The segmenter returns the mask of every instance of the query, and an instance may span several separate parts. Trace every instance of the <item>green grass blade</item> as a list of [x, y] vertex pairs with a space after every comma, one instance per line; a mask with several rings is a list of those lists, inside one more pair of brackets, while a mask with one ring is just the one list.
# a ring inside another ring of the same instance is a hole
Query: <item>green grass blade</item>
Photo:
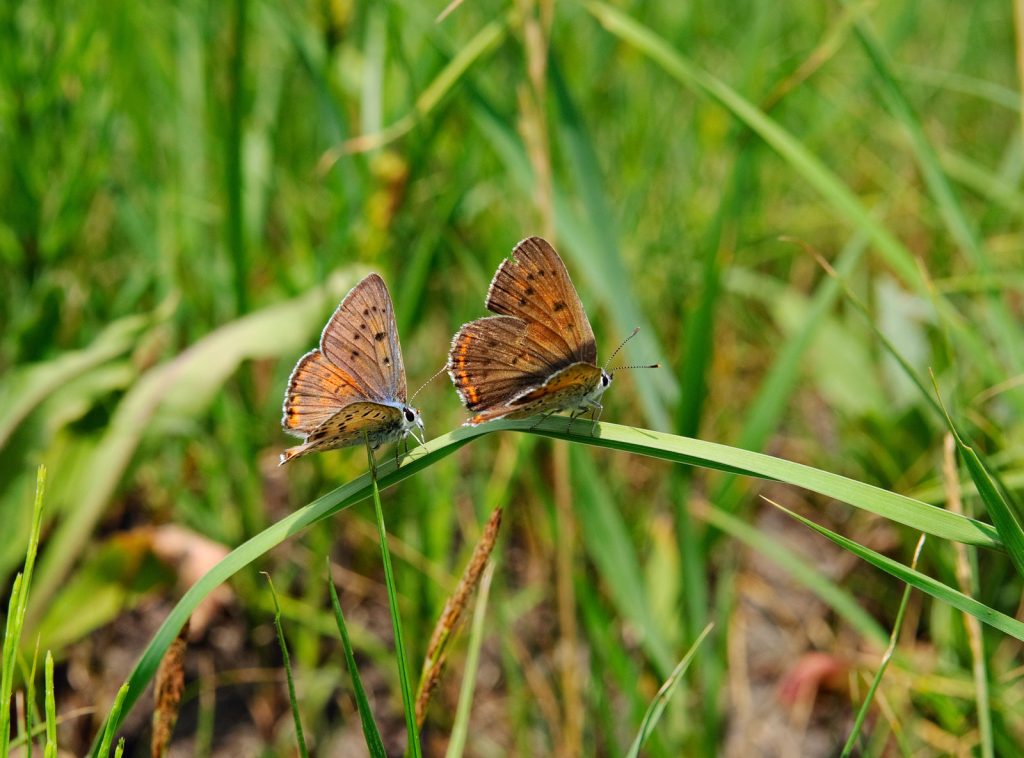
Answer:
[[101, 733], [101, 737], [98, 748], [97, 754], [104, 758], [109, 755], [110, 749], [112, 743], [122, 716], [129, 691], [129, 683], [124, 683], [117, 693], [104, 727]]
[[740, 519], [717, 508], [701, 508], [700, 517], [711, 525], [763, 555], [787, 572], [797, 582], [816, 595], [863, 637], [881, 643], [886, 639], [885, 631], [849, 592], [827, 578], [819, 568], [804, 561], [789, 548]]
[[696, 652], [714, 626], [709, 623], [700, 634], [660, 688], [645, 714], [639, 730], [627, 754], [627, 758], [638, 758], [640, 751], [660, 719], [669, 700], [682, 676], [686, 671]]
[[775, 503], [775, 505], [795, 519], [823, 535], [841, 547], [880, 569], [925, 592], [933, 597], [977, 618], [982, 622], [1024, 642], [1024, 623], [987, 606], [972, 598], [932, 578], [878, 553], [809, 520]]
[[420, 758], [422, 754], [418, 731], [415, 719], [415, 708], [409, 674], [408, 658], [403, 637], [400, 611], [397, 598], [397, 593], [380, 496], [377, 478], [377, 469], [368, 440], [366, 444], [367, 457], [370, 468], [370, 479], [383, 566], [395, 641], [395, 647], [403, 705], [408, 735], [408, 750], [414, 758]]
[[140, 316], [131, 316], [115, 322], [98, 335], [89, 346], [80, 350], [66, 353], [50, 361], [18, 368], [8, 373], [0, 384], [0, 450], [4, 447], [12, 432], [25, 417], [55, 390], [71, 380], [123, 354], [132, 348], [142, 330], [151, 323], [151, 318]]
[[[850, 755], [855, 745], [875, 694], [890, 660], [895, 651], [912, 588], [908, 583], [904, 591], [889, 639], [889, 643], [862, 704], [857, 713], [854, 724], [842, 752], [843, 758]], [[911, 564], [911, 570], [915, 569], [924, 543], [925, 538], [923, 534], [918, 541]]]
[[263, 572], [267, 580], [270, 590], [274, 605], [274, 623], [277, 639], [281, 650], [283, 665], [285, 670], [290, 706], [295, 727], [295, 732], [299, 753], [304, 758], [308, 758], [308, 750], [306, 744], [299, 710], [290, 658], [281, 623], [281, 611], [271, 577], [269, 573]]
[[[709, 442], [607, 423], [597, 424], [592, 437], [590, 424], [578, 423], [568, 432], [565, 418], [559, 417], [537, 422], [533, 419], [494, 422], [481, 427], [463, 427], [434, 439], [404, 457], [398, 470], [390, 459], [379, 466], [377, 481], [386, 488], [415, 475], [479, 437], [501, 430], [529, 431], [545, 436], [755, 477], [785, 482], [831, 497], [935, 536], [989, 548], [1001, 547], [997, 531], [990, 525], [855, 480], [774, 457]], [[233, 550], [184, 594], [147, 646], [129, 679], [130, 688], [124, 707], [130, 709], [152, 677], [164, 653], [194, 609], [216, 587], [256, 559], [305, 528], [372, 496], [371, 476], [367, 473], [283, 518]]]
[[44, 668], [45, 691], [44, 689], [45, 707], [46, 741], [44, 752], [44, 758], [56, 758], [58, 750], [57, 736], [56, 731], [57, 723], [54, 688], [54, 664], [51, 652], [47, 651]]
[[37, 470], [37, 479], [30, 534], [23, 571], [17, 575], [12, 587], [5, 627], [2, 649], [2, 670], [0, 674], [0, 756], [7, 756], [10, 738], [10, 716], [18, 652], [27, 609], [29, 593], [39, 542], [42, 519], [43, 501], [46, 485], [46, 468], [40, 464]]
[[668, 677], [673, 665], [670, 647], [661, 632], [648, 601], [649, 591], [645, 586], [642, 568], [636, 551], [628, 539], [629, 531], [623, 517], [602, 481], [597, 467], [590, 456], [575, 455], [573, 459], [574, 489], [579, 495], [573, 498], [585, 548], [603, 580], [607, 583], [612, 600], [621, 616], [634, 624], [639, 632], [642, 646], [660, 676]]
[[1005, 499], [1002, 492], [990, 475], [989, 471], [972, 446], [966, 443], [959, 433], [947, 411], [943, 408], [946, 421], [973, 481], [1018, 574], [1024, 578], [1024, 531], [1015, 508]]
[[463, 753], [468, 732], [470, 714], [472, 705], [481, 648], [483, 643], [487, 604], [495, 566], [494, 562], [489, 562], [483, 573], [477, 595], [468, 644], [467, 656], [455, 718], [445, 758], [460, 758]]
[[332, 605], [339, 634], [341, 638], [345, 657], [352, 681], [358, 711], [360, 716], [365, 742], [372, 758], [387, 758], [380, 733], [374, 720], [372, 712], [356, 663], [351, 643], [334, 583], [330, 575], [330, 563], [328, 559], [328, 583]]
[[[568, 162], [576, 196], [580, 198], [586, 217], [582, 225], [559, 225], [570, 254], [576, 259], [579, 274], [605, 305], [620, 335], [625, 336], [635, 327], [642, 327], [628, 349], [638, 362], [657, 362], [668, 365], [665, 352], [657, 339], [657, 332], [650, 326], [629, 290], [630, 275], [617, 242], [619, 235], [613, 220], [616, 216], [604, 192], [599, 157], [588, 132], [586, 121], [577, 107], [557, 63], [555, 58], [549, 68], [554, 100], [557, 107], [560, 140]], [[667, 403], [675, 400], [679, 393], [671, 371], [638, 372], [633, 375], [639, 401], [649, 424], [655, 428], [668, 429], [670, 420]], [[564, 218], [569, 212], [564, 210], [560, 215]]]

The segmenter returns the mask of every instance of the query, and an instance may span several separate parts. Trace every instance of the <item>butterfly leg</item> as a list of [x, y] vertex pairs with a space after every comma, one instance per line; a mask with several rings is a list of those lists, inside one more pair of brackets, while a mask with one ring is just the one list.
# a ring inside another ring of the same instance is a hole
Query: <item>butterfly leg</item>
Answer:
[[597, 425], [601, 416], [604, 407], [599, 403], [593, 400], [592, 405], [592, 417], [591, 436], [594, 437], [596, 432]]
[[530, 427], [528, 431], [533, 431], [546, 419], [553, 415], [558, 410], [554, 410], [544, 414], [540, 415], [537, 421]]

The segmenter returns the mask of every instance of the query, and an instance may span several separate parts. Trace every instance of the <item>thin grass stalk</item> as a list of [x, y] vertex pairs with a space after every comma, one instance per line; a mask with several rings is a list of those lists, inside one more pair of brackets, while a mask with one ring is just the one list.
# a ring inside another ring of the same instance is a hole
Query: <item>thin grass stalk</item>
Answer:
[[121, 686], [116, 696], [104, 728], [102, 738], [99, 744], [98, 755], [104, 758], [109, 755], [111, 745], [116, 732], [117, 726], [120, 722], [120, 715], [129, 689], [128, 682]]
[[480, 653], [484, 636], [483, 632], [488, 599], [494, 571], [494, 563], [488, 563], [481, 578], [476, 608], [474, 612], [466, 662], [455, 718], [445, 758], [460, 758], [463, 753], [467, 736]]
[[344, 654], [352, 681], [357, 707], [360, 717], [365, 742], [372, 758], [386, 758], [386, 753], [380, 733], [374, 720], [367, 696], [356, 663], [353, 650], [334, 583], [331, 577], [330, 560], [327, 560], [329, 592], [337, 626], [342, 641]]
[[46, 483], [46, 467], [41, 465], [37, 468], [37, 479], [31, 526], [23, 571], [16, 576], [13, 584], [9, 603], [2, 649], [2, 671], [0, 671], [0, 756], [7, 756], [10, 743], [10, 713], [18, 651], [27, 609], [29, 592], [39, 541], [41, 526], [43, 499]]
[[33, 715], [36, 705], [35, 679], [36, 675], [39, 651], [39, 637], [37, 636], [31, 667], [25, 682], [26, 705], [25, 714], [25, 724], [24, 735], [26, 742], [27, 758], [32, 758], [34, 749], [33, 732], [34, 728]]
[[275, 608], [274, 622], [276, 634], [281, 651], [283, 663], [285, 670], [290, 706], [295, 727], [296, 739], [300, 755], [304, 758], [309, 758], [299, 711], [290, 658], [281, 623], [281, 611], [270, 574], [262, 571], [268, 582]]
[[627, 754], [627, 758], [638, 758], [640, 751], [649, 738], [667, 706], [668, 702], [695, 655], [705, 639], [714, 627], [714, 623], [709, 623], [696, 638], [688, 650], [659, 689], [646, 711], [637, 734]]
[[114, 758], [123, 758], [125, 747], [125, 738], [121, 737], [118, 741], [114, 754]]
[[392, 565], [377, 478], [377, 469], [368, 440], [366, 446], [380, 547], [394, 635], [399, 676], [409, 743], [407, 748], [414, 758], [421, 758], [422, 752], [418, 732], [415, 721], [415, 707], [412, 697], [408, 669], [407, 657], [402, 630], [400, 614]]
[[[880, 684], [885, 671], [895, 651], [909, 599], [913, 587], [908, 583], [904, 591], [888, 644], [865, 698], [858, 712], [853, 726], [841, 754], [842, 758], [846, 758], [851, 755], [877, 689]], [[927, 535], [922, 534], [918, 539], [910, 566], [915, 569]]]
[[56, 758], [58, 750], [57, 733], [56, 734], [57, 721], [55, 701], [54, 676], [54, 663], [52, 653], [47, 650], [44, 667], [44, 687], [46, 738], [44, 753], [44, 758]]
[[[972, 657], [972, 672], [976, 690], [979, 739], [983, 758], [994, 757], [993, 734], [988, 677], [985, 659], [984, 644], [980, 622], [970, 614], [961, 613]], [[947, 494], [947, 506], [952, 512], [963, 514], [964, 508], [960, 494], [959, 479], [956, 462], [956, 443], [952, 433], [947, 433], [944, 439], [943, 476]], [[953, 542], [956, 575], [961, 591], [972, 596], [977, 595], [978, 585], [974, 551], [961, 543]]]
[[248, 0], [235, 0], [232, 7], [231, 32], [231, 48], [229, 54], [229, 96], [225, 142], [225, 192], [227, 199], [226, 233], [228, 251], [232, 268], [232, 283], [236, 315], [245, 313], [247, 309], [247, 276], [245, 254], [243, 212], [242, 128], [245, 93], [244, 88], [244, 77], [246, 54], [247, 8]]

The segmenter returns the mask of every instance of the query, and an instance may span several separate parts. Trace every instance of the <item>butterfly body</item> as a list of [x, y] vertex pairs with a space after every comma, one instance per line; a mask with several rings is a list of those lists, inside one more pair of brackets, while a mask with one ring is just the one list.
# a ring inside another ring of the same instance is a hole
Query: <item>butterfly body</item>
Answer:
[[323, 330], [319, 346], [302, 357], [291, 373], [284, 401], [282, 427], [289, 433], [304, 439], [303, 444], [287, 449], [281, 456], [281, 463], [311, 453], [366, 443], [373, 449], [423, 430], [423, 423], [418, 410], [408, 405], [405, 373], [391, 299], [383, 280], [375, 273], [359, 282], [345, 297]]
[[462, 402], [473, 414], [466, 424], [474, 425], [498, 418], [520, 418], [569, 410], [575, 415], [586, 410], [601, 411], [598, 399], [611, 383], [612, 375], [596, 365], [596, 346], [592, 328], [562, 260], [547, 241], [535, 236], [521, 241], [497, 270], [489, 289], [485, 306], [496, 315], [466, 323], [453, 338], [447, 369]]

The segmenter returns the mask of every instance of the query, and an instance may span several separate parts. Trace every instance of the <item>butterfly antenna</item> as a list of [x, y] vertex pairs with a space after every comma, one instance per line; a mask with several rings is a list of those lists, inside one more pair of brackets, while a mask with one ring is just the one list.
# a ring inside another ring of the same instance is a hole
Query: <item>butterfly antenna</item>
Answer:
[[660, 364], [655, 363], [653, 364], [644, 364], [622, 365], [609, 370], [609, 373], [613, 374], [618, 371], [633, 369], [643, 369], [660, 368]]
[[409, 401], [410, 402], [428, 385], [436, 378], [447, 370], [447, 364], [439, 370], [421, 385], [413, 394]]
[[625, 345], [629, 341], [639, 332], [640, 326], [636, 326], [630, 335], [626, 337], [612, 353], [606, 361], [603, 367], [607, 368], [608, 365], [621, 350]]

